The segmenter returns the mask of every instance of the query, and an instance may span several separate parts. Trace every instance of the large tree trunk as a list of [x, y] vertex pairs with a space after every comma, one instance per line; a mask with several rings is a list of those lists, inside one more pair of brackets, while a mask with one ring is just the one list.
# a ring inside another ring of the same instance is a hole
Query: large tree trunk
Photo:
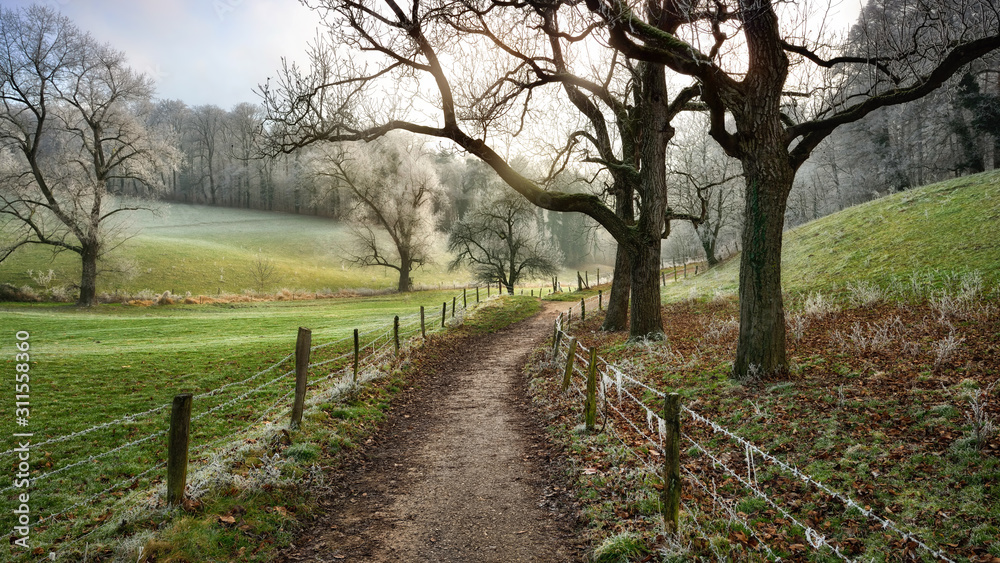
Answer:
[[631, 262], [629, 253], [623, 245], [619, 244], [617, 248], [613, 280], [608, 300], [605, 318], [601, 328], [605, 331], [620, 331], [627, 329], [629, 297], [631, 285]]
[[660, 237], [653, 237], [637, 250], [631, 260], [631, 287], [632, 299], [629, 331], [631, 340], [644, 339], [659, 340], [663, 338], [659, 268], [660, 262]]
[[665, 158], [667, 145], [674, 132], [670, 125], [666, 107], [667, 93], [664, 67], [658, 64], [642, 63], [640, 69], [642, 84], [642, 97], [639, 114], [646, 136], [640, 149], [640, 217], [635, 227], [631, 260], [631, 307], [629, 339], [663, 339], [660, 285], [660, 260], [661, 240], [665, 227], [665, 211], [667, 207], [666, 172]]
[[412, 290], [411, 269], [411, 262], [408, 256], [402, 255], [399, 271], [398, 287], [398, 292], [403, 293], [408, 292]]
[[788, 369], [785, 346], [785, 324], [781, 283], [781, 250], [785, 209], [794, 174], [786, 159], [779, 154], [771, 155], [758, 154], [757, 158], [747, 159], [744, 164], [747, 175], [746, 200], [739, 282], [740, 310], [740, 331], [733, 374], [736, 379], [743, 381], [757, 376], [786, 373]]
[[80, 294], [77, 304], [80, 306], [90, 307], [95, 303], [96, 297], [97, 265], [99, 250], [98, 243], [83, 243], [83, 249], [81, 253], [81, 271]]

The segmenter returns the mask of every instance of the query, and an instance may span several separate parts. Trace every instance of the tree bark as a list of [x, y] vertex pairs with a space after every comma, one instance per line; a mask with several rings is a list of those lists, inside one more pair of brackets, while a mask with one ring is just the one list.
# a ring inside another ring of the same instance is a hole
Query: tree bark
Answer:
[[628, 250], [620, 243], [617, 248], [614, 273], [605, 316], [601, 329], [605, 331], [620, 331], [627, 329], [629, 297], [631, 285], [631, 262]]
[[758, 376], [787, 373], [785, 342], [785, 324], [781, 283], [781, 250], [785, 209], [794, 174], [785, 157], [778, 153], [770, 155], [761, 154], [744, 162], [747, 172], [746, 200], [739, 282], [740, 310], [740, 329], [733, 375], [737, 380], [746, 380]]
[[99, 252], [99, 245], [95, 242], [83, 242], [81, 254], [81, 274], [80, 295], [77, 303], [79, 306], [90, 307], [95, 303], [96, 297], [97, 263]]
[[410, 292], [412, 289], [412, 281], [410, 277], [411, 271], [411, 264], [408, 257], [401, 256], [401, 262], [399, 270], [399, 276], [397, 290], [401, 293]]
[[663, 338], [659, 268], [662, 236], [666, 225], [667, 192], [666, 185], [666, 154], [667, 144], [674, 134], [667, 108], [668, 99], [664, 66], [658, 64], [642, 63], [639, 71], [642, 83], [641, 96], [638, 115], [645, 128], [640, 151], [639, 191], [641, 195], [640, 208], [640, 217], [632, 231], [631, 284], [631, 307], [629, 336], [630, 340]]
[[660, 259], [660, 238], [655, 236], [637, 249], [631, 260], [631, 291], [632, 295], [629, 330], [630, 340], [646, 339], [661, 340], [663, 336], [659, 271]]

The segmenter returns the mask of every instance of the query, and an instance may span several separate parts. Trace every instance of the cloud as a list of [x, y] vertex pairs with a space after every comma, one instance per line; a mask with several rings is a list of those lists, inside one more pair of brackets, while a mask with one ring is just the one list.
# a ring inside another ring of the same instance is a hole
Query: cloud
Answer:
[[[89, 32], [97, 39], [125, 52], [131, 65], [137, 70], [148, 74], [157, 82], [157, 96], [166, 99], [179, 99], [190, 105], [213, 104], [228, 109], [240, 102], [257, 102], [253, 89], [279, 68], [282, 55], [297, 61], [303, 58], [307, 43], [314, 35], [319, 20], [316, 14], [293, 0], [49, 0], [46, 4], [60, 11], [82, 29]], [[12, 8], [31, 5], [30, 0], [4, 0]]]

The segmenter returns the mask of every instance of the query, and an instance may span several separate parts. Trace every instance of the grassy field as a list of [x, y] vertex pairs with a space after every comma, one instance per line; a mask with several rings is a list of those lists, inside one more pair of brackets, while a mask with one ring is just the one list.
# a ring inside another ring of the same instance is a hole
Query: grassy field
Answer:
[[[115, 251], [107, 268], [116, 268], [126, 262], [131, 273], [125, 276], [109, 272], [99, 278], [99, 291], [135, 293], [145, 289], [157, 293], [169, 290], [175, 294], [214, 295], [218, 293], [240, 293], [247, 289], [259, 289], [251, 268], [259, 255], [272, 262], [275, 272], [264, 288], [268, 293], [281, 288], [310, 290], [357, 288], [382, 289], [395, 287], [398, 280], [390, 269], [352, 269], [345, 256], [351, 238], [343, 223], [319, 217], [195, 205], [159, 203], [156, 212], [143, 211], [134, 213], [124, 231], [134, 235]], [[66, 252], [55, 256], [45, 247], [32, 247], [20, 250], [0, 266], [0, 283], [38, 286], [26, 272], [55, 271], [54, 285], [77, 283], [80, 269], [78, 256]], [[468, 277], [463, 271], [449, 272], [443, 247], [439, 253], [443, 259], [415, 271], [413, 279], [418, 286], [433, 287], [467, 283]]]
[[[128, 491], [162, 487], [163, 471], [137, 477], [165, 459], [165, 436], [171, 399], [180, 392], [199, 396], [193, 405], [192, 443], [198, 447], [196, 459], [204, 460], [236, 430], [244, 431], [287, 416], [294, 380], [291, 361], [267, 371], [293, 351], [298, 326], [312, 329], [313, 363], [330, 361], [309, 373], [313, 387], [351, 363], [341, 355], [351, 350], [353, 329], [359, 328], [362, 354], [392, 346], [390, 334], [394, 315], [400, 316], [403, 343], [419, 334], [419, 307], [425, 305], [428, 333], [439, 332], [442, 304], [447, 302], [449, 324], [453, 297], [459, 310], [463, 306], [462, 291], [447, 290], [379, 296], [300, 301], [193, 305], [152, 306], [104, 305], [86, 309], [56, 304], [0, 304], [0, 334], [7, 335], [1, 345], [6, 352], [0, 368], [14, 380], [16, 334], [22, 330], [30, 335], [30, 415], [28, 427], [17, 427], [12, 416], [0, 418], [0, 434], [32, 431], [32, 476], [57, 472], [32, 487], [33, 516], [59, 516], [36, 527], [38, 544], [53, 543], [58, 535], [78, 536], [92, 530], [110, 504]], [[8, 450], [16, 445], [8, 439], [0, 447], [3, 465], [14, 470], [16, 460]], [[2, 398], [5, 410], [14, 412], [14, 394]], [[9, 509], [0, 518], [4, 526], [13, 525]], [[6, 499], [17, 492], [3, 484]], [[470, 305], [475, 305], [475, 293], [469, 293]], [[58, 438], [84, 432], [65, 441]]]
[[[964, 177], [911, 190], [859, 205], [795, 228], [785, 233], [782, 257], [782, 282], [787, 294], [798, 294], [818, 291], [839, 294], [846, 292], [846, 282], [863, 280], [882, 285], [924, 283], [924, 276], [932, 283], [941, 283], [939, 272], [963, 273], [977, 271], [988, 284], [1000, 283], [1000, 171]], [[738, 257], [702, 276], [667, 284], [663, 297], [668, 301], [687, 298], [693, 293], [701, 296], [737, 292], [739, 263]]]
[[[581, 412], [575, 393], [564, 394], [543, 351], [533, 382], [536, 400], [554, 422], [552, 429], [579, 469], [576, 486], [595, 551], [593, 561], [761, 561], [838, 561], [834, 547], [851, 561], [935, 561], [937, 551], [954, 561], [1000, 562], [1000, 237], [1000, 173], [989, 173], [929, 186], [850, 209], [788, 232], [782, 260], [786, 293], [789, 372], [737, 383], [730, 376], [739, 324], [735, 261], [707, 273], [665, 285], [664, 342], [627, 344], [626, 335], [599, 332], [600, 314], [573, 326], [571, 333], [638, 381], [619, 394], [612, 386], [602, 412], [608, 413], [606, 433], [580, 433]], [[661, 454], [651, 440], [656, 424], [647, 412], [662, 413], [662, 399], [641, 385], [663, 392], [679, 392], [684, 405], [759, 448], [758, 453], [692, 416], [683, 415], [681, 536], [667, 538], [659, 512]], [[837, 498], [768, 460], [760, 452], [793, 466], [841, 496]]]

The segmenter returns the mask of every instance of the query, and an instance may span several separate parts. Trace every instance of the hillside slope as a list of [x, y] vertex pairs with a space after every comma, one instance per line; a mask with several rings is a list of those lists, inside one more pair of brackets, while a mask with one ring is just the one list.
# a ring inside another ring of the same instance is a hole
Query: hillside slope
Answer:
[[[156, 203], [157, 211], [133, 213], [123, 231], [133, 235], [115, 253], [116, 258], [105, 267], [117, 268], [125, 263], [132, 274], [123, 276], [108, 271], [99, 278], [99, 291], [110, 292], [117, 290], [132, 292], [148, 289], [157, 293], [167, 290], [180, 294], [190, 291], [194, 294], [237, 293], [247, 289], [258, 289], [251, 271], [258, 254], [274, 264], [274, 272], [263, 288], [267, 291], [283, 288], [316, 290], [365, 287], [375, 289], [396, 287], [395, 271], [372, 268], [363, 270], [349, 267], [345, 253], [350, 243], [348, 228], [343, 223], [325, 218], [290, 214], [171, 203]], [[47, 247], [24, 248], [0, 265], [0, 283], [37, 286], [26, 272], [55, 270], [54, 286], [78, 283], [79, 259], [75, 254], [63, 253], [54, 257]], [[465, 272], [448, 272], [446, 258], [414, 272], [414, 283], [429, 285], [465, 282]]]
[[[837, 291], [850, 281], [868, 281], [881, 285], [918, 278], [930, 279], [930, 272], [979, 272], [988, 287], [1000, 283], [1000, 172], [994, 171], [955, 179], [911, 190], [853, 207], [795, 228], [785, 233], [782, 257], [782, 280], [786, 292]], [[664, 293], [668, 300], [688, 297], [691, 293], [736, 292], [738, 276], [738, 257], [703, 276], [666, 286]]]

